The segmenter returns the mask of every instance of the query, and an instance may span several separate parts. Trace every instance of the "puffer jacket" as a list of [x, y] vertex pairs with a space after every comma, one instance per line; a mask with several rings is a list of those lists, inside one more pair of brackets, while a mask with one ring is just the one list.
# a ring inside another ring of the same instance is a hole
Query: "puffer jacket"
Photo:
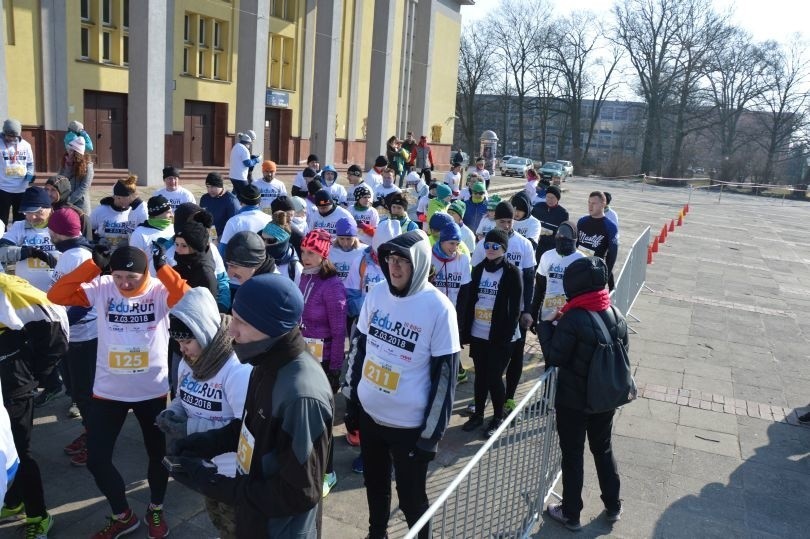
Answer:
[[302, 333], [305, 338], [324, 339], [322, 363], [328, 366], [329, 370], [339, 370], [342, 366], [344, 359], [345, 330], [347, 311], [347, 304], [346, 291], [340, 279], [337, 275], [324, 279], [318, 274], [302, 274], [300, 279], [299, 288], [305, 299], [305, 304], [302, 317]]

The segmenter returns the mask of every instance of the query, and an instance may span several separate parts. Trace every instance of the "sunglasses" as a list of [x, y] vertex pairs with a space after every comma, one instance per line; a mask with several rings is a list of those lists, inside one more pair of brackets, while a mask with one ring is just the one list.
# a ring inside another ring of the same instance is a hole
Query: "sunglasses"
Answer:
[[501, 250], [502, 246], [501, 244], [494, 242], [484, 242], [484, 245], [483, 243], [485, 249], [492, 250], [496, 251]]
[[405, 265], [409, 265], [412, 263], [407, 259], [399, 256], [389, 255], [384, 258], [385, 262], [390, 265], [394, 265], [398, 267], [401, 267]]

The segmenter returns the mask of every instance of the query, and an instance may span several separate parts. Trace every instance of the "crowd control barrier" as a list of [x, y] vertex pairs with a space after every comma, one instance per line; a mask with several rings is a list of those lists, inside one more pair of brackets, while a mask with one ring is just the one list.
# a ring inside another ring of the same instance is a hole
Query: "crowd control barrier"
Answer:
[[629, 313], [632, 306], [641, 291], [646, 285], [647, 252], [651, 235], [650, 227], [647, 227], [633, 244], [618, 276], [615, 280], [614, 289], [611, 293], [611, 303], [626, 317], [630, 316], [637, 321], [640, 321]]
[[498, 429], [479, 450], [406, 535], [406, 539], [415, 538], [425, 526], [430, 526], [434, 538], [479, 538], [498, 537], [523, 538], [528, 537], [541, 515], [546, 501], [560, 473], [561, 456], [553, 407], [556, 388], [557, 368], [552, 368], [544, 373]]

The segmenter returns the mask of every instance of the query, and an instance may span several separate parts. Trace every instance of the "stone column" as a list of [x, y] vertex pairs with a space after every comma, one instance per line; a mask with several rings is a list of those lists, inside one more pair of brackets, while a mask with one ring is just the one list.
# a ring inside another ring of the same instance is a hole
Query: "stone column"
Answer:
[[376, 0], [374, 10], [372, 45], [370, 68], [370, 79], [365, 162], [367, 168], [373, 164], [377, 156], [385, 154], [385, 142], [391, 130], [389, 123], [390, 89], [390, 82], [392, 68], [393, 34], [395, 19], [395, 0]]
[[175, 81], [174, 77], [177, 72], [174, 67], [174, 26], [176, 14], [175, 9], [175, 0], [165, 0], [167, 17], [166, 38], [166, 48], [167, 54], [165, 68], [165, 135], [173, 135], [173, 112], [174, 104], [173, 100], [174, 96]]
[[360, 67], [362, 55], [362, 35], [363, 31], [362, 20], [363, 9], [362, 2], [356, 0], [354, 6], [351, 55], [349, 74], [348, 95], [349, 102], [347, 124], [347, 141], [350, 142], [357, 139], [359, 118], [358, 109], [358, 98], [357, 85], [361, 83], [359, 79]]
[[[306, 140], [311, 138], [312, 124], [312, 109], [314, 90], [315, 49], [317, 16], [316, 7], [316, 0], [306, 0], [304, 27], [304, 34], [303, 53], [301, 70], [302, 74], [300, 124], [300, 140]], [[299, 156], [299, 159], [305, 159], [305, 156]], [[295, 161], [295, 165], [300, 164]]]
[[267, 80], [270, 0], [241, 0], [239, 14], [236, 107], [236, 129], [238, 133], [252, 128], [257, 137], [253, 144], [253, 154], [261, 154], [264, 147], [264, 134]]
[[0, 0], [0, 74], [4, 74], [0, 79], [0, 118], [4, 120], [9, 117], [8, 104], [8, 81], [6, 67], [6, 51], [5, 47], [6, 41], [6, 31], [5, 10], [8, 6], [5, 4], [4, 0]]
[[67, 41], [66, 24], [67, 15], [66, 4], [63, 0], [41, 0], [41, 29], [43, 113], [43, 122], [45, 131], [66, 130], [69, 120], [68, 115], [68, 106], [67, 49], [64, 45]]
[[412, 60], [410, 102], [410, 112], [408, 120], [408, 126], [417, 138], [422, 135], [427, 135], [430, 139], [429, 100], [431, 88], [431, 60], [433, 53], [435, 30], [435, 18], [433, 14], [437, 8], [435, 0], [418, 0], [416, 7], [416, 15], [415, 34]]
[[312, 153], [316, 154], [324, 164], [335, 162], [334, 152], [336, 128], [336, 104], [338, 89], [337, 83], [339, 79], [339, 57], [342, 26], [343, 0], [322, 0], [318, 2], [315, 45], [314, 86], [317, 90], [312, 101], [312, 121], [310, 149]]
[[165, 0], [141, 0], [130, 3], [130, 47], [128, 111], [128, 167], [139, 176], [139, 185], [162, 185], [161, 171], [164, 165], [165, 139], [166, 67], [167, 56], [166, 43], [167, 5]]

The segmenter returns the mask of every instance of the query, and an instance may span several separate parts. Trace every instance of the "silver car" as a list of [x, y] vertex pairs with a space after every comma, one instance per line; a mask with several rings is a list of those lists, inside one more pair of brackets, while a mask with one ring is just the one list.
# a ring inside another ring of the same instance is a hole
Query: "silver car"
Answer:
[[513, 157], [501, 165], [501, 174], [504, 176], [513, 176], [525, 178], [528, 170], [533, 167], [533, 162], [531, 159], [520, 157]]
[[[573, 165], [571, 161], [563, 160], [557, 160], [558, 163], [562, 164], [565, 172], [565, 177], [572, 177], [573, 175]], [[566, 178], [563, 178], [563, 182], [564, 180]]]

